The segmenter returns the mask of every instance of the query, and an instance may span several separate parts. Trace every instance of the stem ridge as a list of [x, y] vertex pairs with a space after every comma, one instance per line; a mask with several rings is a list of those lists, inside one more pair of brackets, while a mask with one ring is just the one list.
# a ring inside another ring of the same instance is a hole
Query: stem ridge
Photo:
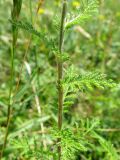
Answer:
[[[63, 62], [59, 60], [58, 61], [58, 128], [60, 132], [62, 128], [62, 124], [63, 110], [63, 88], [61, 84], [61, 82], [63, 78]], [[61, 56], [62, 53], [63, 44], [64, 34], [64, 30], [65, 18], [66, 14], [67, 2], [66, 0], [63, 0], [62, 12], [61, 19], [60, 31], [59, 36], [59, 52]], [[58, 149], [58, 159], [61, 160], [61, 147], [59, 144]], [[59, 137], [58, 142], [58, 143], [62, 141], [61, 140]]]

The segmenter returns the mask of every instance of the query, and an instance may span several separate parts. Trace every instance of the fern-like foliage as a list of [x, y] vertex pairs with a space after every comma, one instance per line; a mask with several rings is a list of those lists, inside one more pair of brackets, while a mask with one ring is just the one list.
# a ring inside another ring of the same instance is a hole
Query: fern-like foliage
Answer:
[[46, 33], [43, 29], [42, 31], [38, 31], [33, 27], [31, 23], [24, 21], [22, 21], [18, 20], [20, 21], [15, 21], [10, 19], [9, 21], [13, 24], [12, 25], [16, 27], [17, 28], [19, 28], [26, 31], [31, 34], [37, 36], [39, 39], [40, 37], [40, 40], [44, 41], [44, 42], [47, 46], [49, 48], [52, 50], [55, 50], [56, 46], [56, 42], [53, 37], [52, 37]]
[[9, 20], [12, 24], [12, 25], [17, 27], [18, 28], [24, 29], [25, 30], [30, 33], [39, 37], [42, 37], [42, 35], [44, 39], [44, 33], [39, 32], [32, 26], [33, 25], [27, 22], [21, 21], [17, 21]]
[[62, 131], [54, 131], [53, 137], [57, 139], [60, 138], [61, 140], [62, 141], [58, 143], [57, 142], [56, 147], [59, 145], [61, 145], [62, 149], [63, 147], [62, 152], [62, 160], [74, 160], [76, 157], [76, 153], [82, 151], [87, 151], [87, 147], [86, 147], [88, 142], [86, 141], [88, 140], [84, 141], [83, 136], [82, 138], [79, 134], [79, 131], [76, 135], [70, 128], [65, 128], [67, 129], [63, 129]]
[[75, 25], [80, 24], [83, 22], [84, 22], [89, 19], [94, 15], [98, 13], [98, 1], [96, 0], [88, 0], [88, 3], [83, 12], [78, 15], [78, 16], [71, 20], [66, 23], [65, 28], [66, 29], [67, 29]]
[[106, 79], [106, 75], [104, 74], [102, 74], [98, 72], [89, 72], [91, 73], [87, 73], [82, 75], [76, 75], [72, 77], [69, 77], [69, 74], [67, 78], [66, 76], [63, 82], [63, 84], [67, 84], [71, 87], [74, 88], [78, 87], [78, 89], [83, 90], [87, 88], [91, 90], [92, 90], [94, 86], [98, 88], [103, 89], [106, 87], [114, 87], [116, 84], [112, 81], [114, 80], [109, 79], [111, 80], [106, 80], [105, 77]]
[[[95, 146], [90, 143], [90, 138], [92, 133], [95, 132], [96, 128], [98, 128], [99, 124], [99, 120], [97, 119], [93, 119], [91, 122], [88, 118], [85, 123], [85, 121], [80, 123], [81, 122], [77, 123], [77, 121], [73, 126], [63, 129], [60, 131], [59, 131], [56, 129], [52, 130], [51, 134], [54, 140], [55, 139], [61, 138], [61, 142], [56, 143], [56, 149], [60, 144], [62, 147], [62, 160], [75, 160], [77, 155], [77, 154], [82, 155], [82, 153], [89, 151]], [[89, 138], [89, 139], [86, 138], [90, 137]]]
[[69, 69], [69, 70], [65, 72], [65, 75], [63, 80], [62, 83], [64, 90], [64, 107], [69, 106], [71, 106], [73, 104], [76, 97], [76, 95], [78, 92], [79, 91], [86, 91], [87, 89], [89, 90], [93, 90], [95, 88], [103, 89], [107, 87], [112, 88], [110, 87], [114, 87], [117, 85], [113, 82], [114, 81], [110, 79], [108, 80], [106, 79], [106, 75], [98, 72], [86, 72], [88, 73], [78, 75], [78, 74], [74, 72], [74, 68], [72, 67], [70, 68]]
[[54, 29], [54, 30], [58, 32], [60, 29], [60, 20], [59, 16], [55, 16], [53, 19], [52, 26]]
[[106, 153], [106, 158], [112, 160], [120, 160], [120, 159], [119, 155], [118, 155], [116, 150], [113, 145], [112, 143], [111, 145], [111, 142], [106, 140], [95, 132], [92, 133], [94, 138], [98, 140], [103, 149]]
[[62, 53], [60, 54], [58, 50], [54, 50], [53, 52], [55, 56], [59, 62], [63, 62], [63, 63], [67, 61], [70, 61], [70, 55], [69, 57], [68, 53]]
[[19, 152], [19, 157], [17, 156], [19, 159], [22, 155], [25, 159], [33, 160], [32, 159], [40, 160], [38, 159], [42, 159], [49, 160], [50, 159], [55, 155], [49, 151], [51, 150], [46, 149], [48, 150], [44, 150], [44, 149], [40, 144], [42, 143], [38, 144], [39, 141], [37, 135], [36, 138], [25, 136], [25, 137], [20, 138], [22, 139], [17, 139], [17, 138], [12, 140], [11, 143], [11, 144], [13, 147], [14, 148], [18, 151], [16, 152]]

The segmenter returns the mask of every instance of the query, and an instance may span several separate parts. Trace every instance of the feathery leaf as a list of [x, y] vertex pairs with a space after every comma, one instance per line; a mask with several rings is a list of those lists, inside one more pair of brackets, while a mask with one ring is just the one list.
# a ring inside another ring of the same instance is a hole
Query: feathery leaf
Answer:
[[94, 15], [98, 13], [98, 8], [97, 10], [98, 6], [98, 1], [96, 0], [89, 0], [88, 3], [87, 7], [84, 9], [83, 13], [80, 13], [78, 16], [71, 20], [66, 23], [65, 28], [66, 29], [67, 29], [75, 25], [80, 24], [84, 22], [92, 17], [92, 15]]

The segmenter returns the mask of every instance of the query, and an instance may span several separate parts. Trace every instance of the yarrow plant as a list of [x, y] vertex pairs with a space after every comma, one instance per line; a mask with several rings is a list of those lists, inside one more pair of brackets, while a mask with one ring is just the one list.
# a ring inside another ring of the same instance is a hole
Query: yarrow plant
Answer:
[[[72, 105], [73, 102], [74, 104], [74, 100], [76, 92], [84, 90], [87, 88], [91, 89], [95, 86], [99, 88], [110, 87], [114, 87], [115, 85], [115, 83], [111, 80], [105, 80], [105, 75], [96, 72], [94, 73], [86, 73], [85, 75], [81, 75], [75, 74], [74, 70], [68, 69], [70, 70], [66, 71], [64, 78], [63, 75], [63, 69], [64, 71], [63, 65], [64, 61], [62, 61], [64, 56], [64, 49], [63, 51], [64, 45], [64, 37], [66, 30], [74, 26], [82, 23], [89, 19], [94, 15], [98, 13], [98, 1], [94, 0], [88, 0], [87, 4], [83, 12], [78, 15], [74, 18], [73, 19], [66, 22], [67, 6], [67, 0], [63, 0], [62, 8], [61, 23], [60, 28], [58, 54], [59, 52], [58, 65], [58, 127], [59, 131], [63, 131], [64, 133], [64, 129], [62, 128], [63, 118], [62, 119], [63, 115], [64, 106], [68, 106]], [[65, 139], [65, 134], [63, 137], [58, 138], [58, 144], [60, 143], [60, 145], [58, 145], [58, 158], [60, 160], [66, 158], [63, 156], [64, 150], [64, 148], [62, 152], [62, 147], [61, 142], [62, 144], [63, 139]], [[71, 136], [67, 136], [68, 139], [68, 137], [70, 138], [70, 142], [74, 145], [78, 140], [76, 140], [72, 137]], [[74, 149], [78, 151], [81, 147], [78, 146], [78, 149], [76, 144]], [[71, 143], [68, 143], [68, 147], [70, 144]], [[71, 155], [69, 157], [71, 160]], [[72, 148], [74, 147], [72, 146], [71, 146]], [[73, 138], [74, 140], [71, 139]], [[84, 146], [83, 149], [84, 151]]]
[[[29, 136], [21, 140], [13, 140], [12, 145], [14, 145], [17, 149], [21, 149], [24, 156], [29, 159], [33, 158], [38, 159], [44, 159], [48, 160], [52, 159], [57, 160], [74, 160], [78, 154], [90, 152], [94, 147], [92, 143], [94, 141], [102, 146], [107, 154], [107, 158], [113, 160], [117, 160], [118, 158], [116, 151], [110, 142], [108, 142], [97, 133], [99, 127], [100, 121], [95, 119], [90, 121], [87, 119], [78, 123], [77, 122], [66, 128], [63, 124], [64, 120], [64, 116], [67, 110], [74, 104], [78, 94], [81, 92], [87, 92], [88, 90], [92, 91], [97, 88], [98, 89], [111, 88], [116, 86], [112, 79], [107, 80], [106, 75], [97, 71], [87, 71], [83, 73], [79, 74], [75, 69], [74, 64], [71, 64], [70, 59], [72, 60], [66, 50], [65, 43], [66, 43], [65, 38], [69, 31], [72, 32], [72, 28], [77, 25], [81, 25], [81, 24], [86, 22], [94, 16], [98, 14], [98, 5], [99, 5], [97, 0], [88, 0], [83, 1], [84, 6], [82, 10], [80, 10], [78, 15], [71, 19], [68, 18], [68, 11], [67, 7], [70, 2], [67, 0], [62, 0], [61, 9], [61, 19], [58, 18], [54, 19], [53, 25], [57, 34], [55, 38], [48, 36], [47, 32], [42, 32], [37, 30], [33, 25], [28, 22], [22, 21], [18, 19], [20, 12], [22, 1], [19, 1], [19, 8], [17, 8], [18, 12], [16, 14], [16, 6], [14, 6], [14, 10], [12, 15], [12, 19], [10, 21], [12, 25], [13, 29], [13, 54], [16, 45], [17, 39], [18, 29], [22, 29], [35, 36], [40, 40], [46, 41], [47, 45], [51, 52], [53, 52], [57, 62], [57, 78], [56, 76], [57, 85], [56, 87], [58, 96], [57, 99], [57, 107], [58, 105], [57, 112], [58, 115], [57, 120], [57, 127], [52, 126], [52, 128], [49, 133], [52, 138], [52, 143], [51, 140], [46, 148], [42, 148], [40, 144], [38, 144], [38, 137], [32, 138], [29, 142]], [[6, 133], [2, 153], [3, 154], [7, 140], [8, 131], [11, 108], [10, 104], [8, 111], [8, 120]], [[36, 98], [36, 104], [39, 99], [36, 95], [36, 89], [33, 83], [31, 83], [33, 92], [34, 92]], [[39, 1], [38, 6], [37, 13], [40, 6], [43, 1]], [[11, 86], [10, 97], [11, 102], [11, 96], [12, 88]], [[25, 63], [28, 68], [30, 67], [28, 63]], [[13, 69], [13, 62], [12, 60], [12, 71]], [[29, 76], [31, 76], [31, 72], [30, 70]], [[12, 82], [13, 80], [13, 74], [12, 76]], [[15, 5], [16, 0], [13, 4]], [[67, 64], [68, 60], [70, 62]], [[68, 64], [70, 64], [69, 69]], [[44, 140], [41, 141], [44, 142]]]

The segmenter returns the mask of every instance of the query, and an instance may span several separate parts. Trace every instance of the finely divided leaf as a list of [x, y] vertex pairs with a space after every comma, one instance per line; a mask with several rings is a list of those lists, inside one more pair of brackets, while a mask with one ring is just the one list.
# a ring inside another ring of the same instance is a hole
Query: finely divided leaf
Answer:
[[98, 12], [98, 1], [96, 0], [89, 0], [88, 3], [87, 7], [84, 9], [83, 13], [80, 13], [78, 16], [66, 23], [65, 28], [66, 29], [67, 29], [75, 25], [80, 24], [85, 21], [91, 18], [92, 16], [97, 14]]

